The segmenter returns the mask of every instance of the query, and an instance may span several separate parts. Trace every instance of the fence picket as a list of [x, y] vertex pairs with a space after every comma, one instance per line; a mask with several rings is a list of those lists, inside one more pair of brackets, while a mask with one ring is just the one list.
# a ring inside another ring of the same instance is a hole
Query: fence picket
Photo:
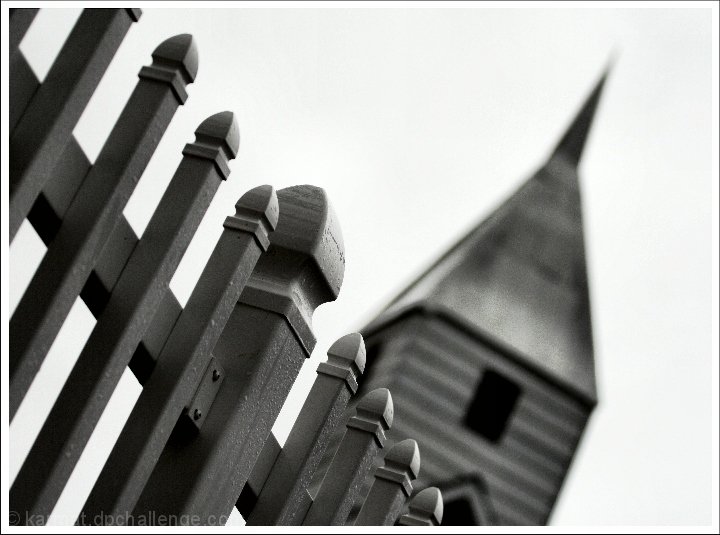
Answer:
[[376, 470], [372, 486], [358, 514], [355, 525], [375, 526], [384, 525], [393, 525], [397, 519], [405, 502], [412, 492], [412, 482], [417, 478], [420, 467], [420, 453], [416, 440], [406, 439], [394, 445], [384, 458], [384, 465]]
[[440, 490], [436, 487], [428, 487], [417, 493], [410, 501], [408, 505], [409, 511], [398, 519], [397, 525], [404, 526], [437, 526], [441, 524], [443, 516], [443, 500]]
[[391, 394], [387, 389], [379, 388], [365, 395], [356, 406], [356, 414], [349, 419], [346, 425], [346, 431], [304, 520], [303, 525], [343, 525], [354, 503], [358, 497], [358, 492], [386, 438], [385, 432], [391, 427], [393, 418], [393, 406]]

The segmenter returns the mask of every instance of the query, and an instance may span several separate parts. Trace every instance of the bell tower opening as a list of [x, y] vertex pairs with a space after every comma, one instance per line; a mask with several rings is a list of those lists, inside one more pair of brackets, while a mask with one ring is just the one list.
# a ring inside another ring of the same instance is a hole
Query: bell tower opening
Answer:
[[477, 520], [474, 515], [470, 503], [465, 499], [459, 498], [461, 499], [454, 500], [444, 505], [442, 526], [468, 526], [477, 525]]
[[521, 392], [519, 387], [513, 382], [491, 370], [487, 370], [483, 375], [477, 388], [475, 396], [466, 415], [465, 423], [472, 429], [492, 442], [498, 442], [504, 431]]

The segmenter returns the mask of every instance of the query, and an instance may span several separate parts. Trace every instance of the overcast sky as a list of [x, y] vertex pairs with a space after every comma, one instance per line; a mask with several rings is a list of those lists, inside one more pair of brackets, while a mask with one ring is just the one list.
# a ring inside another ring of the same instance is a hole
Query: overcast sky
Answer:
[[[94, 160], [156, 45], [173, 34], [192, 33], [199, 43], [200, 69], [186, 105], [179, 109], [124, 212], [137, 234], [141, 234], [180, 160], [182, 148], [203, 118], [226, 109], [236, 112], [243, 140], [229, 180], [221, 186], [170, 286], [184, 305], [239, 195], [266, 182], [280, 188], [308, 182], [326, 189], [343, 228], [347, 262], [340, 299], [320, 307], [313, 318], [318, 347], [304, 368], [273, 430], [283, 442], [327, 348], [341, 335], [358, 329], [430, 262], [487, 215], [542, 164], [612, 56], [615, 60], [580, 169], [593, 317], [599, 402], [551, 519], [552, 524], [709, 524], [712, 510], [712, 423], [712, 289], [713, 159], [713, 65], [712, 13], [707, 4], [698, 9], [639, 9], [613, 5], [608, 9], [464, 9], [144, 9], [142, 19], [133, 25], [74, 133], [90, 158]], [[94, 323], [89, 311], [78, 301], [11, 427], [10, 474], [13, 478]], [[70, 523], [83, 503], [140, 390], [128, 371], [52, 516], [55, 522]], [[38, 77], [43, 77], [81, 10], [49, 9], [40, 12], [21, 47]], [[45, 249], [26, 221], [10, 250], [9, 312], [13, 309]]]

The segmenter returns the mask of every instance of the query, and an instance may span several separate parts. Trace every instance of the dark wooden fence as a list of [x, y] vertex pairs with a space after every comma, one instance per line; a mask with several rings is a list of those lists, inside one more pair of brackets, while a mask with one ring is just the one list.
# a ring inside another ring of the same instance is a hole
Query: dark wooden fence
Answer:
[[[42, 83], [38, 82], [18, 46], [38, 10], [10, 9], [10, 241], [26, 217], [48, 247], [46, 253], [10, 320], [10, 419], [14, 417], [78, 295], [98, 320], [10, 489], [10, 508], [14, 524], [44, 523], [52, 511], [126, 367], [132, 370], [143, 389], [76, 522], [82, 524], [216, 524], [225, 520], [236, 505], [250, 525], [344, 525], [352, 508], [360, 510], [351, 522], [360, 525], [438, 525], [442, 517], [442, 497], [435, 487], [412, 495], [412, 484], [420, 468], [420, 452], [414, 439], [387, 445], [386, 433], [393, 421], [392, 396], [386, 389], [373, 390], [348, 409], [365, 367], [365, 346], [360, 334], [343, 335], [331, 348], [283, 448], [275, 440], [270, 430], [302, 365], [316, 344], [310, 321], [316, 307], [337, 297], [344, 274], [344, 252], [340, 228], [323, 189], [306, 185], [278, 190], [266, 185], [248, 191], [238, 201], [186, 306], [181, 308], [168, 285], [220, 183], [230, 177], [228, 163], [239, 151], [239, 130], [232, 112], [222, 112], [205, 119], [198, 128], [141, 238], [135, 235], [122, 212], [177, 108], [188, 100], [186, 89], [198, 71], [198, 51], [191, 35], [178, 35], [163, 42], [152, 52], [152, 63], [140, 69], [138, 83], [95, 162], [90, 162], [73, 136], [74, 127], [129, 28], [141, 15], [137, 9], [85, 9]], [[329, 439], [339, 425], [345, 425], [344, 435], [332, 456]]]

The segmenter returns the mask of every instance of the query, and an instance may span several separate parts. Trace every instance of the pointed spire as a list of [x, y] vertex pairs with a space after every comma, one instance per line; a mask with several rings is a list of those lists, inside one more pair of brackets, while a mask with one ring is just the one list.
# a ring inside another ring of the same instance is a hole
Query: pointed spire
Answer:
[[[476, 335], [485, 344], [496, 344], [497, 350], [516, 359], [550, 380], [587, 406], [591, 406], [597, 401], [592, 331], [580, 193], [576, 171], [609, 70], [606, 69], [548, 162], [488, 217], [439, 259], [423, 274], [395, 298], [380, 316], [363, 329], [363, 336], [367, 339], [397, 319], [418, 312], [440, 318]], [[368, 357], [368, 369], [373, 361]]]
[[572, 163], [577, 166], [581, 158], [585, 143], [588, 136], [601, 95], [606, 80], [612, 65], [612, 59], [610, 63], [606, 68], [598, 82], [569, 127], [554, 151], [553, 156], [557, 154], [561, 154]]

